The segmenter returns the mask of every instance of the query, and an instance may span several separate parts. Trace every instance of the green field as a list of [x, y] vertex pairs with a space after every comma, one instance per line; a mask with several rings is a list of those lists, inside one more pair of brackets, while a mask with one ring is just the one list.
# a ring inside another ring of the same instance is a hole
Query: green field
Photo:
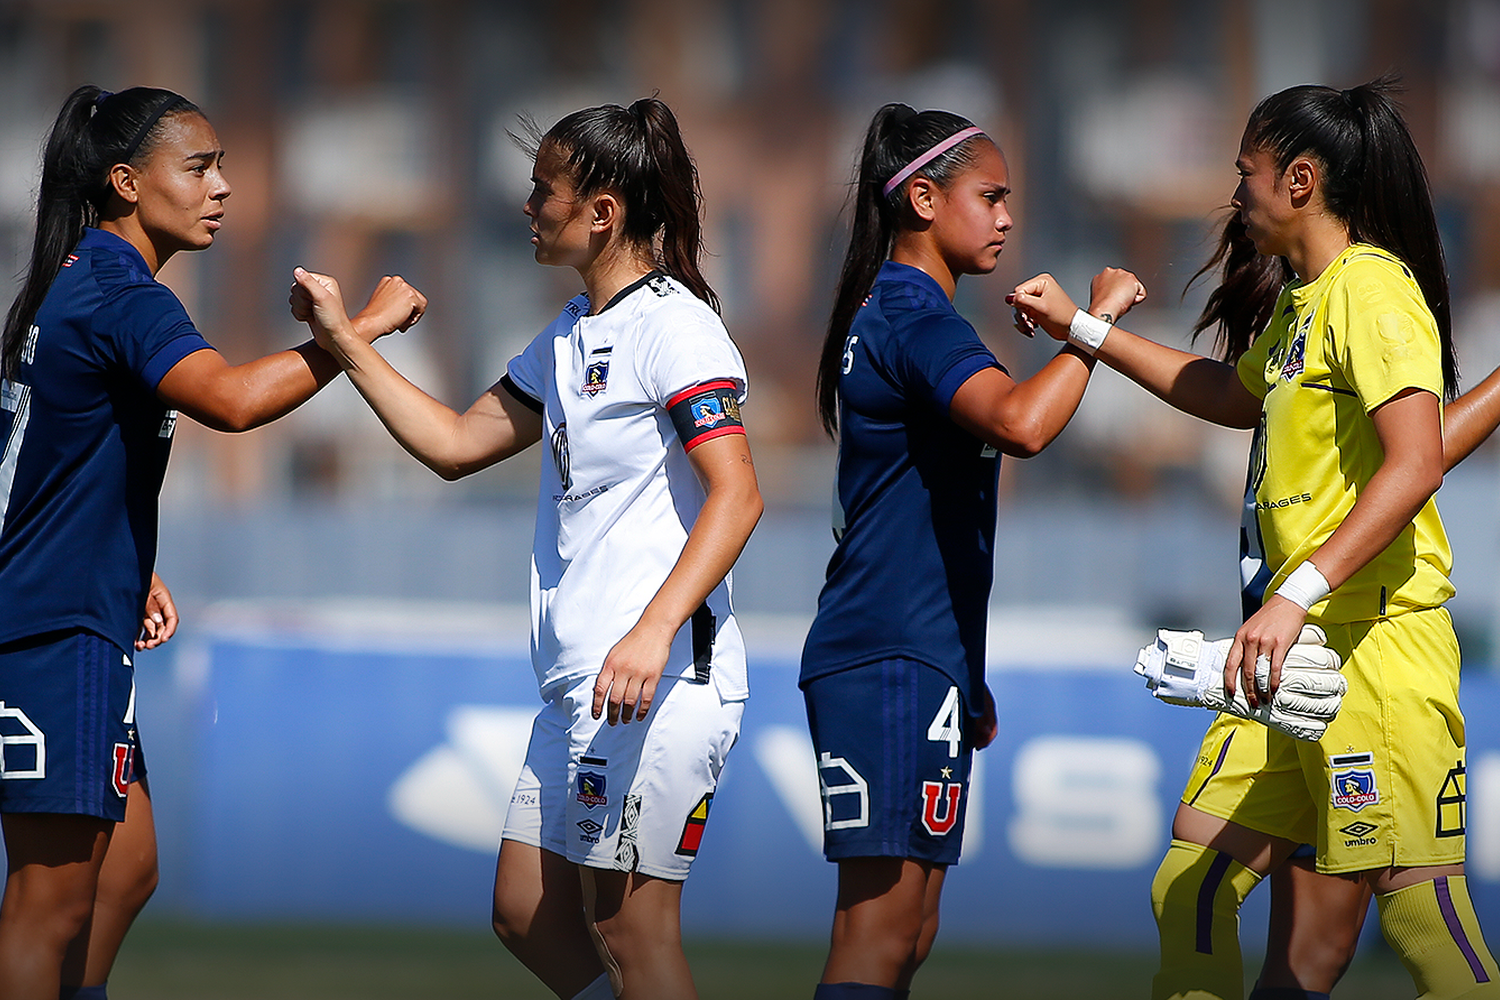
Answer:
[[[543, 1000], [551, 996], [488, 934], [426, 928], [204, 925], [147, 920], [132, 932], [109, 985], [112, 1000]], [[919, 976], [913, 998], [1035, 998], [1049, 1000], [1109, 1000], [1147, 997], [1153, 957], [1126, 953], [1061, 952], [1035, 949], [990, 949], [939, 945]], [[695, 940], [689, 943], [688, 953], [703, 1000], [760, 1000], [810, 997], [823, 958], [822, 943], [794, 945], [776, 942]], [[1362, 1000], [1408, 1000], [1414, 994], [1404, 970], [1388, 952], [1380, 951], [1361, 958], [1334, 996]]]

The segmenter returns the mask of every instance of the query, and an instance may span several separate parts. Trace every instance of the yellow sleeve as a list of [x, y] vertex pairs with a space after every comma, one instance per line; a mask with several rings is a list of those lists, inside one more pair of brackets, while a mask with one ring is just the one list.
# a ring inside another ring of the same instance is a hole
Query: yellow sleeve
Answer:
[[1368, 413], [1407, 388], [1423, 389], [1443, 397], [1442, 350], [1436, 323], [1421, 294], [1420, 289], [1396, 260], [1373, 255], [1352, 260], [1328, 294], [1327, 332], [1331, 342], [1330, 363], [1344, 376]]
[[[1266, 369], [1271, 352], [1281, 338], [1284, 324], [1277, 319], [1273, 319], [1266, 329], [1257, 336], [1248, 350], [1236, 361], [1236, 371], [1241, 381], [1249, 391], [1259, 399], [1264, 399], [1270, 389], [1266, 377]], [[1284, 311], [1281, 304], [1287, 295], [1284, 291], [1272, 316], [1281, 317]]]

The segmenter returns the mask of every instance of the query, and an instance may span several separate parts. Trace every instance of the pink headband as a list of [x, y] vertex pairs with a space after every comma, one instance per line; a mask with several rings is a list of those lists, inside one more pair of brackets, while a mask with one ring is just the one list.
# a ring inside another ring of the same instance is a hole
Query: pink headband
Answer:
[[899, 171], [884, 185], [882, 195], [887, 198], [899, 185], [928, 163], [970, 137], [985, 134], [981, 128], [971, 126], [961, 130], [946, 139], [939, 142], [913, 160], [909, 164]]

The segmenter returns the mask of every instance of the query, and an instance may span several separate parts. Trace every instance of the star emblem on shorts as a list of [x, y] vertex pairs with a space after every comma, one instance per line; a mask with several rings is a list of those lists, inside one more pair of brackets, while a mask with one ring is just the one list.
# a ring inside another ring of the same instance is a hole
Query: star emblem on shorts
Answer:
[[952, 768], [944, 766], [940, 771], [941, 775], [944, 779], [949, 779], [952, 775]]

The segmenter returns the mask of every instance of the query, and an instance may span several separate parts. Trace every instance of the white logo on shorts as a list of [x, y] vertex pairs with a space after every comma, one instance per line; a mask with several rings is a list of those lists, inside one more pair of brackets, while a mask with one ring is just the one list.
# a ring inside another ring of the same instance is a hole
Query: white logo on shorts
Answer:
[[[21, 708], [7, 707], [4, 702], [0, 702], [0, 778], [11, 779], [44, 779], [46, 775], [46, 736], [27, 716]], [[16, 727], [3, 721], [12, 719], [25, 730], [24, 734], [11, 732]], [[30, 755], [23, 749], [11, 749], [32, 747]], [[32, 764], [30, 768], [23, 767], [24, 763]]]
[[[841, 829], [868, 827], [870, 811], [868, 782], [842, 757], [833, 758], [830, 752], [824, 751], [818, 760], [820, 791], [823, 799], [824, 815], [824, 828], [829, 831]], [[858, 812], [855, 816], [834, 820], [834, 796], [857, 796]], [[827, 775], [829, 771], [841, 772], [847, 780], [830, 785]]]

